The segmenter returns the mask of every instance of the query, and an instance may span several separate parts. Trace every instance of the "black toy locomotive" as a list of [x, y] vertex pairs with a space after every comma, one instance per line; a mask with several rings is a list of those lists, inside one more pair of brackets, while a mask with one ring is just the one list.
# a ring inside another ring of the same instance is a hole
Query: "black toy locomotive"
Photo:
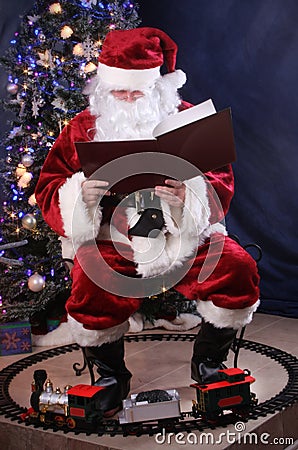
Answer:
[[[35, 370], [30, 401], [31, 407], [22, 418], [30, 423], [87, 430], [96, 432], [97, 427], [108, 420], [104, 418], [101, 406], [101, 401], [106, 387], [93, 386], [81, 384], [72, 387], [67, 385], [61, 393], [59, 388], [54, 390], [51, 381], [47, 379], [47, 373], [43, 370]], [[193, 402], [191, 416], [196, 420], [200, 419], [206, 421], [216, 423], [225, 411], [229, 410], [236, 414], [242, 415], [257, 402], [255, 395], [250, 392], [250, 386], [255, 380], [247, 370], [233, 368], [219, 371], [220, 381], [206, 385], [196, 383], [191, 385], [196, 391], [197, 400]], [[118, 417], [118, 424], [124, 428], [131, 424], [148, 422], [173, 421], [184, 420], [185, 414], [180, 412], [180, 396], [176, 389], [156, 390], [133, 394], [127, 399], [123, 401], [123, 408]]]

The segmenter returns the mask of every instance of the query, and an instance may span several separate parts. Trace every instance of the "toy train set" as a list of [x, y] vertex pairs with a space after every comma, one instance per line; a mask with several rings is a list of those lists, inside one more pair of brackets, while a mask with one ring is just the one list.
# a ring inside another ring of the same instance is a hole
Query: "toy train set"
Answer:
[[[34, 375], [34, 380], [32, 384], [32, 392], [30, 400], [31, 406], [26, 413], [22, 415], [22, 419], [28, 423], [32, 424], [49, 426], [93, 432], [97, 431], [99, 425], [109, 421], [104, 416], [101, 406], [101, 401], [104, 395], [105, 387], [80, 384], [72, 387], [67, 385], [62, 391], [58, 388], [54, 390], [53, 385], [48, 378], [45, 370], [35, 370]], [[235, 368], [219, 370], [219, 381], [205, 385], [197, 383], [191, 385], [195, 390], [197, 399], [192, 401], [192, 410], [191, 414], [194, 420], [202, 420], [213, 424], [219, 423], [221, 417], [229, 411], [238, 416], [243, 417], [257, 402], [256, 396], [250, 390], [250, 386], [255, 380], [248, 371]], [[133, 425], [138, 423], [155, 422], [162, 424], [170, 424], [184, 419], [180, 409], [180, 395], [176, 389], [162, 390], [157, 389], [132, 395], [123, 401], [123, 407], [118, 416], [118, 424], [128, 431], [133, 431]]]

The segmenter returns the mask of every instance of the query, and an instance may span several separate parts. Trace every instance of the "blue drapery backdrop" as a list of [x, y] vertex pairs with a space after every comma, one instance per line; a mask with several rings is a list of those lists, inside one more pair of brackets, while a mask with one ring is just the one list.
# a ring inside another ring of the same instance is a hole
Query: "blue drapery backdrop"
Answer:
[[298, 2], [294, 0], [189, 0], [185, 2], [172, 0], [140, 1], [142, 25], [162, 28], [179, 44], [178, 66], [188, 74], [188, 83], [181, 91], [184, 98], [196, 104], [211, 97], [219, 110], [231, 105], [232, 110], [237, 153], [237, 161], [234, 165], [236, 192], [226, 221], [230, 232], [237, 234], [243, 244], [254, 242], [261, 246], [264, 255], [259, 265], [261, 279], [261, 295], [262, 301], [260, 311], [292, 317], [298, 317], [298, 267], [297, 198], [298, 186], [296, 173], [298, 166], [298, 129], [297, 122], [298, 100], [298, 30], [297, 26]]
[[[234, 164], [236, 191], [227, 220], [228, 230], [238, 236], [243, 244], [254, 242], [261, 246], [264, 255], [259, 265], [261, 279], [261, 311], [298, 318], [298, 237], [296, 221], [298, 184], [296, 174], [298, 163], [298, 132], [297, 119], [298, 95], [296, 86], [298, 81], [298, 30], [297, 26], [298, 4], [297, 0], [215, 0], [139, 0], [142, 25], [162, 28], [178, 43], [179, 49], [177, 66], [183, 69], [188, 75], [188, 81], [182, 91], [183, 98], [196, 104], [211, 97], [218, 110], [231, 106], [232, 110], [238, 161]], [[1, 53], [9, 45], [9, 41], [20, 20], [18, 16], [33, 4], [33, 0], [13, 0], [1, 6]], [[5, 76], [1, 74], [1, 91], [5, 96]]]

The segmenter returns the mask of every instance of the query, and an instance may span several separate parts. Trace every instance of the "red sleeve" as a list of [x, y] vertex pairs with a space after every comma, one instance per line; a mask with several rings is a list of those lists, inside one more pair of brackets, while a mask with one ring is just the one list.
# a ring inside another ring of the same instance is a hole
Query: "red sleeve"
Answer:
[[59, 188], [64, 184], [67, 179], [80, 170], [80, 164], [74, 143], [78, 141], [86, 141], [93, 137], [88, 135], [94, 126], [94, 119], [87, 109], [73, 118], [70, 122], [62, 131], [56, 140], [47, 157], [43, 165], [36, 188], [35, 193], [37, 203], [41, 210], [44, 219], [54, 231], [61, 235], [65, 236], [62, 221], [59, 204]]
[[205, 175], [210, 183], [208, 187], [209, 200], [209, 204], [211, 212], [210, 221], [211, 223], [215, 223], [222, 220], [226, 215], [229, 209], [230, 204], [234, 193], [234, 178], [232, 168], [230, 164], [219, 169], [205, 173]]

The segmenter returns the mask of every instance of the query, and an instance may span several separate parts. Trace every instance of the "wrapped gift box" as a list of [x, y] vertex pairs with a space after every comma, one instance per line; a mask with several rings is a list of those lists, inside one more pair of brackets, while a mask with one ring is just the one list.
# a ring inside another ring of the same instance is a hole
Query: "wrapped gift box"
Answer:
[[31, 326], [29, 322], [25, 321], [18, 321], [5, 323], [0, 324], [0, 356], [12, 355], [32, 352]]

